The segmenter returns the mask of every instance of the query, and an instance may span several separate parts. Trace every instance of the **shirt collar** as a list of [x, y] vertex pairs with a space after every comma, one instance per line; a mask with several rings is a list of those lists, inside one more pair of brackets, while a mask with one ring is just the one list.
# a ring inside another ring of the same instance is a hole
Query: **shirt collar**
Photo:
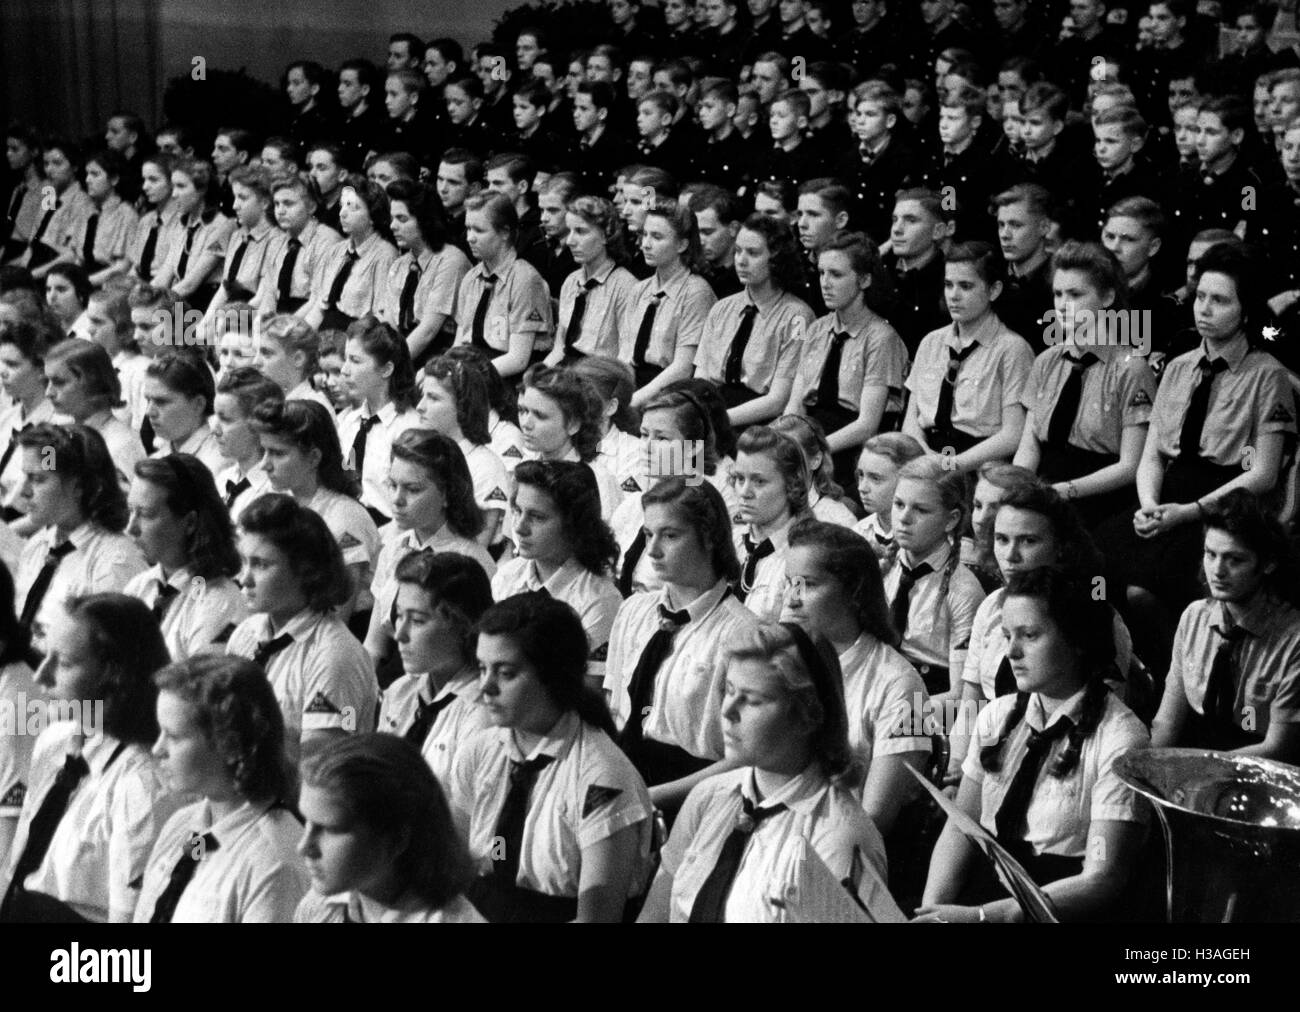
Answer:
[[738, 786], [739, 795], [757, 807], [767, 809], [783, 804], [792, 811], [802, 815], [812, 815], [820, 803], [828, 782], [815, 759], [799, 774], [784, 784], [775, 792], [759, 801], [755, 777], [755, 769], [751, 767], [747, 769]]
[[[945, 541], [934, 551], [927, 556], [917, 561], [916, 565], [929, 564], [933, 572], [942, 572], [948, 561], [951, 550], [950, 542]], [[901, 551], [899, 557], [899, 564], [903, 565]]]
[[199, 820], [195, 830], [213, 835], [221, 846], [228, 847], [229, 842], [241, 835], [255, 825], [256, 821], [269, 811], [274, 802], [270, 801], [257, 802], [245, 801], [233, 810], [214, 822], [210, 801], [205, 797], [200, 803], [198, 810]]
[[581, 720], [575, 711], [570, 710], [565, 713], [550, 730], [534, 747], [531, 753], [525, 755], [519, 747], [511, 728], [499, 728], [498, 733], [511, 760], [515, 762], [522, 762], [542, 755], [546, 755], [558, 760], [567, 750], [578, 731]]
[[[292, 617], [276, 635], [288, 634], [296, 641], [300, 641], [325, 618], [325, 613], [316, 611], [308, 607], [302, 610]], [[264, 613], [262, 615], [264, 634], [260, 639], [270, 638], [272, 632], [270, 626], [270, 616]]]
[[1212, 353], [1207, 341], [1203, 339], [1200, 345], [1200, 349], [1203, 355], [1212, 360], [1220, 358], [1227, 362], [1230, 371], [1237, 372], [1250, 350], [1249, 342], [1244, 334], [1240, 334], [1224, 346], [1220, 346], [1216, 353]]
[[580, 288], [584, 286], [588, 280], [592, 280], [596, 281], [598, 286], [606, 283], [611, 275], [618, 266], [618, 265], [612, 258], [607, 260], [600, 270], [589, 277], [584, 270], [576, 276], [580, 279], [578, 283]]
[[269, 234], [275, 231], [275, 227], [268, 222], [263, 220], [255, 227], [251, 229], [241, 229], [252, 241], [259, 242], [266, 238]]
[[1214, 610], [1217, 628], [1225, 631], [1235, 626], [1257, 637], [1265, 634], [1280, 603], [1273, 595], [1266, 591], [1260, 591], [1254, 597], [1236, 620], [1229, 616], [1225, 603], [1221, 601], [1215, 602], [1216, 606]]
[[719, 581], [714, 586], [680, 608], [676, 607], [670, 597], [667, 583], [659, 590], [659, 603], [670, 611], [677, 610], [686, 610], [692, 622], [698, 621], [710, 612], [721, 602], [729, 587], [728, 582], [724, 579]]
[[198, 456], [197, 451], [212, 434], [209, 423], [205, 420], [181, 445], [171, 447], [171, 453], [186, 453]]
[[585, 569], [575, 558], [570, 558], [545, 581], [541, 580], [534, 560], [528, 560], [525, 578], [529, 590], [545, 589], [552, 597], [558, 597], [560, 591], [578, 578]]
[[988, 313], [975, 329], [963, 328], [955, 322], [951, 325], [950, 334], [952, 339], [948, 343], [950, 347], [960, 348], [973, 343], [978, 343], [988, 346], [992, 341], [999, 331], [1000, 323], [995, 309]]
[[1067, 716], [1077, 725], [1079, 721], [1084, 697], [1088, 689], [1085, 685], [1059, 705], [1047, 721], [1041, 695], [1037, 693], [1032, 693], [1025, 714], [1025, 724], [1035, 731], [1040, 732]]
[[102, 732], [92, 737], [85, 738], [81, 748], [81, 754], [91, 771], [97, 775], [102, 775], [117, 751], [124, 743], [106, 732]]
[[347, 242], [347, 249], [356, 253], [359, 259], [365, 258], [374, 248], [377, 244], [383, 241], [378, 232], [373, 232], [357, 247], [350, 238]]
[[[507, 251], [493, 273], [499, 280], [504, 278], [510, 271], [518, 259], [517, 252], [512, 249]], [[489, 275], [484, 262], [480, 261], [473, 270], [481, 281]]]

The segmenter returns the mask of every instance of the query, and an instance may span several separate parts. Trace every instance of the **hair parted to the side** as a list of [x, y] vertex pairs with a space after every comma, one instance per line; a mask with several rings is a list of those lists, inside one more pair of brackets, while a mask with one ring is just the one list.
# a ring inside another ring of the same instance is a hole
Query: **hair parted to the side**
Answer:
[[254, 410], [252, 427], [259, 435], [285, 439], [305, 455], [318, 450], [317, 479], [322, 487], [354, 499], [360, 498], [360, 481], [355, 472], [345, 469], [337, 428], [328, 409], [316, 401], [294, 399], [285, 401], [263, 401]]
[[192, 455], [175, 453], [160, 457], [142, 459], [135, 464], [134, 476], [164, 490], [166, 508], [178, 519], [193, 517], [193, 522], [186, 531], [185, 560], [191, 575], [206, 580], [235, 576], [240, 570], [240, 562], [229, 513], [208, 467]]
[[893, 626], [876, 555], [869, 543], [849, 528], [808, 517], [796, 522], [790, 529], [788, 543], [791, 548], [806, 546], [817, 550], [821, 567], [840, 584], [861, 629], [888, 645], [896, 647], [901, 638]]
[[573, 461], [525, 460], [518, 464], [513, 475], [516, 496], [519, 488], [526, 485], [538, 489], [550, 499], [553, 507], [560, 515], [562, 529], [576, 560], [588, 571], [598, 576], [608, 573], [618, 561], [619, 546], [611, 530], [601, 517], [599, 488], [593, 473], [587, 465]]
[[474, 647], [477, 636], [477, 623], [493, 601], [490, 580], [479, 562], [457, 553], [423, 551], [410, 552], [398, 564], [395, 574], [398, 582], [415, 585], [428, 594], [432, 606], [443, 614], [453, 626], [460, 640], [462, 661], [467, 667], [475, 664]]
[[697, 538], [701, 551], [706, 554], [717, 577], [733, 584], [740, 576], [740, 566], [732, 535], [732, 522], [721, 494], [709, 481], [691, 484], [682, 476], [661, 478], [642, 497], [643, 511], [656, 504], [674, 508], [677, 518], [692, 530]]
[[98, 431], [80, 424], [62, 425], [43, 423], [29, 428], [18, 435], [19, 446], [24, 449], [33, 449], [42, 455], [42, 467], [48, 462], [49, 468], [62, 478], [76, 482], [79, 492], [79, 508], [86, 519], [111, 532], [120, 533], [125, 529], [128, 518], [126, 499], [117, 475], [117, 470], [103, 437]]
[[417, 748], [396, 735], [374, 732], [338, 736], [303, 761], [301, 773], [304, 785], [326, 792], [355, 819], [391, 843], [404, 843], [393, 870], [404, 892], [414, 893], [435, 909], [440, 909], [462, 894], [473, 876], [473, 867], [465, 846], [458, 835], [444, 791]]
[[444, 499], [447, 525], [458, 536], [471, 540], [477, 537], [485, 525], [485, 520], [474, 496], [472, 479], [463, 453], [458, 445], [448, 437], [432, 430], [412, 428], [400, 434], [392, 443], [392, 455], [394, 460], [400, 459], [423, 468], [440, 490]]
[[792, 516], [797, 517], [807, 511], [812, 483], [812, 477], [806, 455], [795, 439], [768, 426], [756, 425], [749, 428], [742, 434], [737, 443], [737, 455], [764, 455], [774, 461], [785, 487], [787, 504]]
[[267, 493], [252, 501], [240, 517], [239, 527], [241, 532], [266, 538], [285, 555], [311, 610], [323, 612], [348, 601], [351, 594], [351, 580], [335, 538], [318, 514], [300, 504], [291, 496], [278, 493]]
[[578, 373], [564, 368], [553, 368], [540, 363], [531, 366], [524, 374], [520, 386], [521, 392], [532, 388], [554, 402], [558, 407], [566, 424], [577, 424], [577, 431], [571, 434], [570, 441], [583, 462], [591, 462], [598, 454], [601, 437], [600, 428], [601, 400], [594, 387]]

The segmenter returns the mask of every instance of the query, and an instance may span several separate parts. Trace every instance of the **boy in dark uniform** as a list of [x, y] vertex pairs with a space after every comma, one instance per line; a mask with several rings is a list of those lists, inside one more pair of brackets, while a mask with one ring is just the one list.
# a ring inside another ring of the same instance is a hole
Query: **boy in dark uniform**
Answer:
[[893, 255], [887, 263], [896, 291], [896, 304], [890, 320], [912, 356], [925, 335], [949, 323], [951, 319], [944, 300], [944, 272], [943, 249], [952, 234], [951, 211], [945, 207], [939, 195], [930, 189], [914, 188], [898, 193], [893, 211], [890, 241]]

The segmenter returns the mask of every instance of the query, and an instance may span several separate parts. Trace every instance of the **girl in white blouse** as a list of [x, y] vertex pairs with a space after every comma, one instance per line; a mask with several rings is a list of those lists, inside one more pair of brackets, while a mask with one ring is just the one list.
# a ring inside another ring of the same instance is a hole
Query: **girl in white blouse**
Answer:
[[287, 923], [308, 887], [307, 871], [295, 848], [302, 827], [291, 809], [295, 777], [285, 758], [283, 720], [274, 693], [262, 669], [248, 660], [227, 656], [200, 656], [165, 667], [153, 679], [159, 690], [156, 709], [160, 733], [153, 750], [167, 784], [178, 793], [199, 798], [177, 812], [162, 829], [146, 869], [134, 920], [138, 923]]
[[[1103, 679], [1114, 658], [1111, 608], [1093, 596], [1090, 580], [1046, 567], [1015, 573], [1009, 582], [1002, 621], [1016, 692], [1000, 697], [980, 714], [956, 800], [962, 811], [996, 836], [1051, 899], [1062, 921], [1106, 915], [1123, 895], [1143, 836], [1143, 812], [1134, 793], [1116, 776], [1115, 763], [1128, 749], [1148, 747], [1149, 734], [1138, 718], [1109, 689]], [[1013, 921], [1021, 918], [1019, 903], [1006, 895], [975, 847], [950, 819], [933, 853], [923, 902], [918, 921]]]
[[450, 814], [445, 793], [414, 746], [396, 736], [372, 733], [335, 740], [304, 764], [300, 806], [306, 825], [299, 846], [313, 884], [294, 915], [295, 923], [482, 923], [482, 918], [462, 894], [473, 871]]

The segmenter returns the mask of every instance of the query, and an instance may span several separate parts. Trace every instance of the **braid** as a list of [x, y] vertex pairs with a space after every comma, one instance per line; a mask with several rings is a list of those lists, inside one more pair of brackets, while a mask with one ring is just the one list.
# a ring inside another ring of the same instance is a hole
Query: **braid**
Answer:
[[1003, 726], [996, 741], [982, 747], [980, 754], [980, 763], [985, 772], [997, 772], [1001, 769], [1004, 746], [1011, 733], [1022, 722], [1029, 700], [1029, 693], [1017, 691], [1014, 705]]
[[1088, 683], [1081, 707], [1080, 719], [1068, 734], [1066, 747], [1061, 751], [1052, 766], [1051, 775], [1057, 778], [1067, 777], [1078, 764], [1083, 743], [1088, 738], [1096, 731], [1105, 709], [1109, 688], [1100, 676], [1094, 676]]
[[939, 594], [936, 600], [935, 609], [935, 621], [937, 626], [942, 623], [943, 611], [948, 605], [948, 595], [952, 578], [956, 568], [960, 563], [961, 546], [960, 527], [955, 528], [952, 536], [949, 540], [950, 553], [944, 569]]

